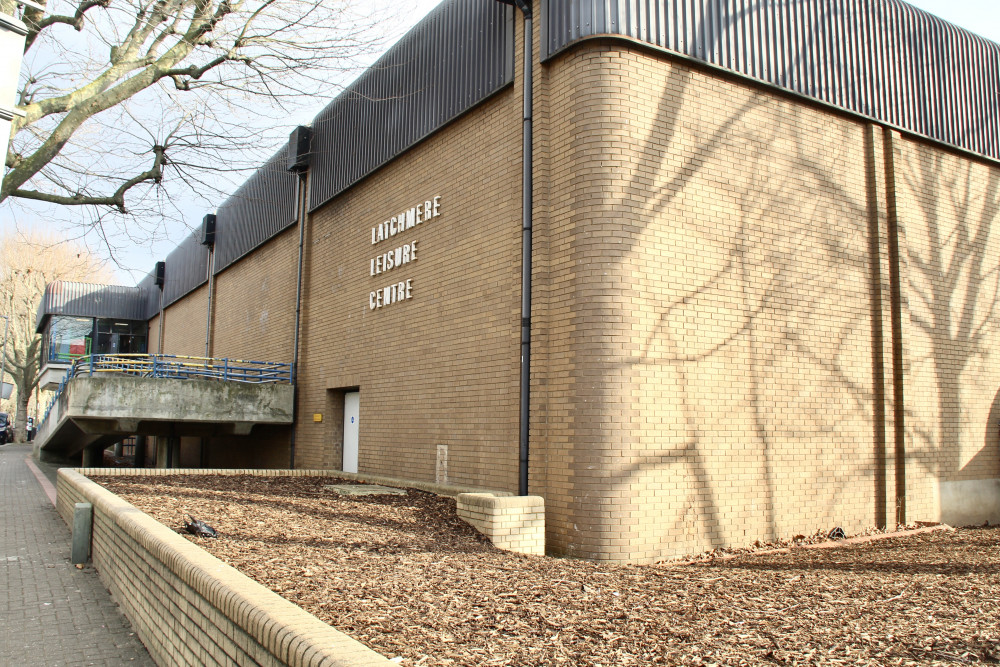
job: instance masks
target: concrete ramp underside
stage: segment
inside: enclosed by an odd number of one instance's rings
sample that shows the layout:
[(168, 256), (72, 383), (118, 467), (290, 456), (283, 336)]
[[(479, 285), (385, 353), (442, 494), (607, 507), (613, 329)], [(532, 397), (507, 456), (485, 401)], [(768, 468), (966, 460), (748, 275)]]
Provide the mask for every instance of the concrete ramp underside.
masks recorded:
[(109, 445), (128, 435), (193, 436), (249, 435), (256, 424), (292, 424), (294, 386), (287, 384), (255, 384), (229, 381), (153, 378), (126, 376), (80, 376), (70, 380), (35, 437), (36, 451), (55, 457), (69, 457), (84, 449), (105, 443)]

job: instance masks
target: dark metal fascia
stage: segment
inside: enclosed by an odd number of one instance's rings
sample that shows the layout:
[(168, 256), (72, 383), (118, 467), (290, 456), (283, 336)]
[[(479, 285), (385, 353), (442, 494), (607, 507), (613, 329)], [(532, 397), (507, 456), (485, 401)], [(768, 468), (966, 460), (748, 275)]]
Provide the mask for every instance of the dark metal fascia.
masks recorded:
[(314, 131), (309, 210), (313, 211), (512, 83), (513, 41), (507, 37), (511, 34), (513, 9), (501, 3), (478, 0), (446, 0), (409, 32), (317, 116), (312, 125)]

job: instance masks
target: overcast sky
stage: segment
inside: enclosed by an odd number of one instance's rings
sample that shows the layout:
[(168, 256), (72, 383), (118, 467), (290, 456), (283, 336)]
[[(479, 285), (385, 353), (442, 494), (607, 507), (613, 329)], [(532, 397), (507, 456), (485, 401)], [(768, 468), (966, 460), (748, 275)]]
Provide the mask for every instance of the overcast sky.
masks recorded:
[[(911, 4), (994, 41), (1000, 43), (1000, 0), (909, 0)], [(124, 271), (118, 271), (119, 280), (125, 284), (134, 284), (150, 271), (155, 261), (162, 260), (190, 231), (178, 226), (171, 240), (159, 243), (153, 248), (138, 247), (125, 255), (119, 254), (117, 259), (131, 269), (131, 273)], [(400, 37), (438, 4), (441, 0), (412, 0), (408, 3), (401, 3), (397, 0), (372, 0), (376, 6), (390, 8), (394, 17), (391, 25), (385, 26), (388, 46)], [(298, 124), (308, 123), (329, 100), (323, 100), (313, 108), (303, 109), (290, 120)], [(9, 207), (4, 207), (0, 212), (0, 230), (6, 231), (14, 227)], [(200, 214), (194, 217), (192, 224), (200, 221)]]

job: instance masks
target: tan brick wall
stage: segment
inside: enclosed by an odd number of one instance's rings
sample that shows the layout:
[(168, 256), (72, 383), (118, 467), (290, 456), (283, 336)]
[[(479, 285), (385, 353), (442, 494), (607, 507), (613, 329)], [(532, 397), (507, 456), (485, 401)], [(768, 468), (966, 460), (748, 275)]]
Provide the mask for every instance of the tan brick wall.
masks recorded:
[(863, 125), (621, 43), (590, 42), (555, 60), (549, 73), (551, 114), (549, 218), (543, 232), (549, 244), (548, 284), (542, 288), (549, 325), (545, 425), (534, 429), (545, 451), (548, 480), (546, 498), (550, 546), (570, 555), (595, 558), (647, 560), (842, 526), (850, 532), (876, 523), (874, 430), (882, 428), (873, 415), (873, 293), (870, 235), (872, 149)]
[(159, 335), (160, 317), (157, 313), (148, 323), (148, 328), (147, 351), (152, 354), (159, 352)]
[[(447, 482), (503, 490), (516, 490), (520, 300), (520, 184), (521, 98), (518, 90), (506, 89), (318, 210), (310, 219), (304, 306), (296, 466), (339, 469), (341, 463), (343, 389), (360, 388), (360, 470), (432, 482), (440, 478), (438, 446), (447, 446)], [(374, 246), (370, 230), (397, 213), (440, 195), (440, 216)], [(374, 277), (370, 276), (370, 259), (415, 240), (418, 250), (417, 261)], [(412, 280), (412, 299), (371, 311), (369, 294), (394, 282)], [(313, 422), (313, 414), (323, 414), (323, 422)]]
[(212, 357), (283, 362), (292, 362), (297, 267), (298, 232), (295, 227), (283, 232), (216, 276), (215, 283)]
[[(207, 284), (200, 287), (164, 309), (163, 354), (205, 357), (208, 296), (208, 288)], [(154, 320), (150, 326), (159, 326), (158, 321)], [(158, 338), (158, 333), (152, 337)]]
[[(548, 545), (554, 552), (599, 559), (644, 561), (842, 527), (849, 532), (895, 522), (897, 485), (906, 490), (908, 520), (938, 520), (937, 481), (999, 478), (996, 274), (1000, 248), (990, 229), (997, 216), (998, 169), (821, 108), (623, 41), (590, 40), (537, 67), (531, 492), (545, 497)], [(361, 388), (360, 471), (426, 481), (441, 479), (439, 446), (447, 447), (447, 482), (508, 491), (517, 489), (521, 96), (517, 82), (312, 214), (307, 233), (295, 467), (335, 469), (341, 465), (343, 391)], [(214, 356), (291, 360), (297, 230), (291, 228), (217, 277)], [(396, 213), (439, 195), (442, 216), (373, 247), (370, 229)], [(418, 261), (372, 278), (369, 260), (412, 240), (420, 247)], [(369, 292), (409, 278), (413, 299), (370, 311)], [(283, 440), (267, 461), (283, 461), (289, 445)], [(212, 465), (239, 465), (236, 449)], [(897, 445), (907, 454), (906, 470), (895, 468)]]
[(938, 518), (938, 481), (952, 482), (1000, 478), (1000, 393), (1000, 229), (1000, 168), (909, 139), (896, 139), (894, 150), (901, 252), (905, 274), (903, 281), (905, 361), (906, 426), (908, 457), (906, 476), (909, 516)]
[[(210, 353), (212, 357), (289, 363), (292, 359), (298, 234), (293, 228), (272, 239), (217, 276), (214, 283), (213, 322)], [(208, 467), (274, 468), (290, 465), (290, 428), (284, 427), (256, 426), (249, 436), (222, 436), (206, 438), (204, 460)], [(165, 309), (164, 353), (205, 356), (205, 347), (209, 284), (205, 284)], [(199, 463), (202, 458), (200, 438), (183, 443), (180, 463), (184, 465)], [(158, 317), (150, 321), (151, 350), (155, 351), (158, 334)], [(159, 460), (165, 461), (164, 448), (159, 447)]]
[[(559, 473), (566, 460), (566, 455), (546, 446), (547, 435), (544, 426), (548, 421), (550, 404), (547, 400), (549, 378), (550, 340), (555, 333), (551, 326), (550, 310), (547, 306), (550, 272), (551, 239), (546, 223), (551, 214), (549, 198), (552, 166), (562, 164), (560, 157), (551, 154), (551, 114), (562, 120), (566, 109), (552, 105), (550, 80), (553, 69), (538, 62), (534, 68), (533, 125), (533, 166), (532, 303), (529, 444), (529, 493), (546, 496), (549, 489), (549, 470)], [(536, 20), (533, 38), (533, 53), (541, 54), (540, 26)]]

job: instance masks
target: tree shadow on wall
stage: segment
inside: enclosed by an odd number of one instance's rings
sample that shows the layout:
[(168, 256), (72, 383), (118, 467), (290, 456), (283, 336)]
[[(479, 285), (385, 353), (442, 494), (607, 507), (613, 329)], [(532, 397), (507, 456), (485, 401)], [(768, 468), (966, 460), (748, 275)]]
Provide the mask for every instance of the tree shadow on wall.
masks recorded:
[[(743, 386), (752, 417), (753, 432), (743, 435), (747, 446), (762, 451), (758, 480), (768, 539), (780, 537), (775, 495), (788, 485), (788, 441), (827, 457), (818, 470), (817, 507), (837, 505), (856, 479), (873, 480), (874, 524), (887, 525), (887, 471), (892, 455), (887, 449), (885, 405), (891, 404), (892, 333), (883, 313), (881, 286), (889, 283), (888, 266), (879, 267), (878, 203), (871, 174), (864, 196), (844, 189), (842, 176), (832, 170), (830, 156), (810, 152), (811, 138), (790, 127), (762, 129), (740, 122), (756, 106), (748, 103), (719, 128), (694, 159), (675, 171), (686, 176), (668, 179), (658, 196), (644, 203), (641, 218), (651, 220), (666, 212), (722, 144), (742, 140), (747, 161), (766, 166), (730, 192), (739, 217), (728, 239), (710, 238), (712, 252), (725, 248), (717, 269), (684, 294), (662, 302), (655, 326), (633, 358), (625, 361), (629, 371), (651, 365), (671, 367), (685, 426), (682, 445), (636, 457), (625, 475), (638, 478), (657, 468), (684, 465), (688, 476), (686, 507), (702, 516), (702, 537), (715, 546), (720, 543), (719, 485), (708, 465), (715, 445), (706, 441), (700, 365), (726, 364), (743, 353), (747, 361)], [(963, 374), (975, 363), (984, 363), (997, 331), (998, 268), (990, 253), (988, 234), (996, 217), (999, 177), (992, 173), (983, 192), (974, 193), (972, 173), (954, 174), (940, 155), (913, 165), (903, 172), (912, 193), (940, 193), (941, 200), (910, 195), (922, 213), (903, 218), (904, 226), (925, 223), (928, 241), (922, 251), (906, 245), (905, 228), (901, 234), (904, 290), (918, 301), (902, 314), (924, 335), (928, 346), (908, 360), (910, 366), (929, 363), (935, 379), (937, 406), (930, 420), (909, 402), (903, 411), (908, 439), (906, 458), (935, 476), (957, 471), (963, 432)], [(796, 405), (807, 421), (797, 428), (780, 426), (787, 399), (814, 389), (844, 396), (850, 404), (824, 416), (824, 400)], [(869, 423), (871, 455), (858, 459), (856, 446), (847, 456), (831, 456), (839, 420)], [(770, 167), (768, 147), (793, 135), (795, 173)], [(967, 468), (996, 470), (997, 428), (987, 430), (984, 448)], [(685, 325), (696, 307), (716, 308), (712, 302), (730, 301), (726, 317), (706, 319), (703, 330)], [(860, 374), (856, 361), (837, 352), (859, 344), (865, 337), (870, 347), (870, 374)], [(786, 226), (762, 239), (760, 222), (776, 209), (794, 211)], [(868, 302), (870, 307), (831, 318), (839, 299), (845, 304)], [(831, 219), (839, 223), (842, 234), (818, 233)], [(883, 149), (867, 140), (866, 156)], [(662, 154), (662, 148), (651, 140), (649, 154)], [(941, 221), (940, 207), (949, 206), (948, 222)], [(623, 262), (636, 247), (636, 241), (622, 252)], [(996, 398), (989, 424), (997, 425)], [(705, 343), (704, 330), (712, 331), (715, 339)], [(828, 195), (822, 204), (810, 191)], [(739, 303), (739, 316), (733, 318), (732, 303)], [(792, 110), (793, 119), (805, 115), (801, 109)], [(730, 484), (725, 491), (742, 493)], [(730, 446), (741, 437), (730, 435)]]
[[(607, 212), (623, 215), (624, 235), (610, 225), (576, 235), (570, 248), (575, 257), (593, 257), (593, 243), (603, 241), (601, 257), (634, 280), (616, 300), (579, 282), (574, 286), (574, 303), (592, 303), (572, 318), (573, 330), (585, 330), (595, 317), (611, 322), (639, 319), (639, 302), (655, 313), (650, 322), (639, 322), (643, 339), (622, 355), (622, 340), (585, 339), (576, 351), (573, 393), (586, 405), (571, 412), (573, 433), (596, 435), (627, 453), (615, 464), (610, 483), (620, 497), (650, 494), (660, 516), (660, 546), (682, 534), (702, 545), (721, 546), (738, 522), (759, 521), (766, 539), (781, 536), (782, 512), (792, 508), (789, 494), (809, 492), (809, 507), (818, 522), (844, 506), (870, 506), (873, 524), (887, 524), (888, 469), (894, 435), (886, 430), (892, 407), (892, 338), (887, 264), (879, 230), (885, 223), (884, 176), (856, 158), (873, 159), (884, 151), (874, 135), (846, 122), (817, 129), (824, 113), (718, 76), (732, 91), (734, 109), (724, 114), (702, 108), (694, 78), (714, 77), (682, 68), (672, 69), (660, 95), (652, 125), (636, 113), (624, 143), (636, 138)], [(961, 375), (972, 362), (983, 359), (996, 326), (997, 268), (987, 252), (988, 232), (997, 208), (998, 175), (992, 174), (983, 196), (969, 190), (938, 158), (905, 170), (912, 190), (950, 197), (958, 224), (946, 229), (937, 223), (935, 199), (915, 198), (932, 238), (925, 253), (909, 250), (909, 271), (925, 276), (919, 285), (903, 285), (922, 306), (910, 320), (931, 341), (923, 354), (911, 354), (908, 364), (931, 363), (939, 392), (936, 416), (929, 424), (908, 404), (903, 412), (907, 437), (918, 444), (907, 455), (937, 473), (941, 448), (959, 436)], [(624, 436), (597, 407), (648, 391), (673, 404), (676, 420), (659, 425), (657, 436)], [(662, 284), (629, 264), (648, 239), (667, 232), (655, 223), (667, 220), (694, 232), (661, 256), (662, 263), (706, 268), (687, 272), (675, 284)], [(722, 434), (706, 423), (728, 408), (749, 416)], [(574, 476), (588, 477), (596, 461), (582, 457), (571, 464)], [(671, 485), (646, 485), (650, 479), (680, 478), (678, 499)], [(645, 418), (627, 404), (619, 417), (624, 422)], [(757, 111), (779, 105), (784, 123)], [(586, 515), (586, 496), (576, 500), (575, 515)], [(734, 494), (752, 498), (743, 508), (727, 497)], [(733, 471), (745, 474), (746, 481), (723, 481)], [(705, 17), (721, 25), (741, 17)], [(602, 383), (601, 371), (610, 371), (612, 386)], [(861, 479), (870, 482), (871, 494), (859, 490)], [(841, 132), (824, 143), (819, 134)], [(601, 232), (615, 238), (594, 240)]]
[[(1000, 219), (1000, 171), (991, 169), (981, 189), (976, 187), (976, 171), (985, 168), (968, 159), (956, 170), (956, 158), (939, 151), (910, 151), (897, 168), (897, 179), (903, 190), (899, 206), (902, 212), (901, 253), (908, 271), (902, 280), (905, 292), (904, 317), (914, 333), (907, 342), (906, 374), (916, 382), (922, 373), (929, 372), (934, 384), (934, 406), (919, 404), (920, 411), (907, 411), (908, 458), (926, 472), (944, 479), (960, 470), (963, 448), (977, 447), (981, 425), (968, 423), (969, 401), (976, 394), (993, 394), (1000, 381), (996, 342), (1000, 329), (997, 304), (1000, 297), (1000, 245), (989, 234)], [(996, 398), (994, 397), (983, 446), (968, 467), (1000, 477), (998, 466)]]
[[(988, 417), (983, 427), (983, 438), (982, 447), (957, 471), (961, 479), (982, 479), (984, 474), (994, 479), (1000, 476), (996, 471), (1000, 460), (1000, 391), (993, 398)], [(974, 432), (970, 432), (967, 436), (972, 437)], [(945, 475), (951, 471), (944, 471)]]
[[(614, 238), (603, 247), (602, 258), (617, 265), (628, 261), (655, 212), (680, 203), (692, 182), (726, 150), (739, 149), (755, 140), (760, 147), (771, 142), (770, 132), (754, 139), (744, 125), (744, 119), (765, 102), (766, 96), (754, 93), (695, 143), (693, 148), (684, 143), (700, 130), (682, 126), (681, 109), (695, 99), (698, 91), (689, 91), (694, 76), (686, 70), (675, 70), (659, 101), (656, 117), (635, 158), (640, 163), (657, 165), (653, 170), (630, 170), (638, 176), (625, 184), (621, 197), (610, 206), (615, 210), (640, 209), (640, 213), (625, 224), (635, 225), (624, 238)], [(722, 524), (704, 443), (704, 433), (697, 407), (697, 382), (686, 365), (724, 351), (733, 340), (745, 334), (765, 304), (748, 304), (744, 322), (710, 349), (694, 353), (685, 352), (684, 340), (668, 335), (650, 334), (670, 350), (653, 360), (643, 351), (619, 368), (616, 379), (632, 385), (632, 368), (645, 364), (659, 364), (671, 367), (684, 424), (681, 443), (645, 455), (627, 440), (618, 444), (629, 451), (628, 462), (616, 467), (609, 484), (624, 497), (630, 497), (638, 479), (651, 469), (682, 467), (686, 480), (685, 497), (676, 509), (677, 519), (670, 533), (697, 531), (706, 542), (719, 546), (723, 541), (719, 531)], [(687, 308), (731, 274), (747, 271), (748, 233), (744, 229), (729, 249), (725, 263), (700, 286), (664, 306), (657, 329), (663, 333), (673, 312)], [(585, 329), (590, 318), (620, 318), (621, 302), (599, 296), (583, 291), (577, 283), (574, 303), (588, 303), (588, 311), (574, 313), (573, 328)], [(573, 409), (572, 432), (597, 434), (606, 443), (622, 437), (622, 431), (612, 428), (602, 410)], [(598, 407), (616, 398), (595, 376), (608, 370), (603, 366), (577, 376), (572, 394)], [(621, 358), (620, 341), (586, 338), (576, 350), (576, 367), (611, 358)], [(575, 237), (571, 252), (582, 257), (592, 250), (592, 233)], [(572, 463), (573, 475), (585, 478), (594, 461), (587, 459)], [(574, 502), (574, 515), (585, 517), (589, 500), (585, 495)], [(649, 198), (648, 178), (661, 181), (655, 197)], [(686, 156), (674, 165), (664, 164), (664, 153)], [(684, 150), (673, 153), (663, 147), (673, 144), (684, 145)], [(749, 216), (744, 216), (743, 227), (749, 224)]]
[[(725, 542), (710, 460), (714, 455), (703, 425), (705, 392), (701, 390), (698, 365), (728, 358), (733, 347), (743, 347), (750, 360), (745, 381), (753, 416), (753, 433), (734, 437), (757, 441), (764, 454), (764, 491), (757, 505), (767, 514), (768, 538), (778, 536), (773, 493), (778, 484), (775, 474), (773, 420), (766, 394), (781, 355), (804, 344), (794, 327), (777, 327), (765, 339), (754, 336), (761, 319), (788, 320), (793, 309), (799, 317), (815, 320), (822, 305), (787, 299), (795, 290), (812, 287), (814, 295), (836, 291), (837, 266), (829, 261), (829, 271), (804, 281), (793, 259), (811, 239), (808, 229), (788, 228), (779, 241), (764, 249), (757, 241), (766, 207), (778, 206), (790, 213), (801, 209), (805, 187), (787, 188), (766, 171), (759, 171), (733, 186), (731, 197), (739, 216), (728, 239), (713, 239), (719, 265), (685, 293), (668, 298), (633, 288), (631, 296), (659, 301), (657, 322), (634, 356), (623, 360), (622, 381), (635, 385), (638, 367), (666, 366), (683, 424), (679, 444), (642, 453), (633, 441), (621, 443), (630, 452), (629, 463), (621, 469), (617, 484), (626, 493), (651, 471), (681, 467), (685, 498), (671, 507), (677, 520), (663, 531), (665, 535), (686, 534), (704, 544), (719, 546)], [(639, 225), (610, 255), (618, 262), (627, 262), (638, 246), (651, 220), (676, 207), (682, 211), (690, 184), (712, 169), (723, 151), (751, 152), (759, 164), (765, 164), (778, 130), (745, 120), (769, 98), (755, 92), (700, 140), (685, 160), (667, 165), (663, 155), (678, 153), (663, 148), (674, 142), (682, 144), (692, 130), (679, 128), (682, 107), (692, 102), (696, 92), (689, 94), (691, 75), (683, 72), (676, 74), (682, 85), (669, 87), (661, 99), (653, 133), (639, 151), (637, 161), (658, 165), (652, 174), (645, 169), (641, 178), (661, 181), (654, 198), (644, 198), (649, 186), (640, 178), (626, 184), (622, 198), (613, 208), (639, 207), (639, 214), (628, 222)], [(684, 325), (698, 315), (695, 311), (714, 302), (736, 303), (736, 313), (720, 328), (717, 322), (703, 322), (715, 332), (708, 342), (702, 333)], [(598, 359), (620, 356), (613, 341), (593, 341), (585, 354)], [(823, 251), (834, 258), (859, 252), (858, 262), (865, 262), (864, 251), (839, 245), (834, 238)], [(863, 412), (872, 392), (854, 381), (847, 383), (855, 394), (854, 409)], [(865, 202), (854, 203), (842, 214), (864, 221)], [(865, 323), (861, 316), (843, 324), (842, 339)], [(575, 428), (599, 428), (578, 412), (573, 419)], [(763, 265), (782, 267), (762, 279), (758, 268)], [(618, 305), (609, 302), (606, 315), (613, 318)], [(867, 465), (843, 460), (847, 468)], [(698, 255), (703, 248), (694, 247), (690, 254)], [(607, 398), (607, 392), (594, 397), (596, 401)], [(760, 192), (768, 192), (767, 202), (761, 200)], [(578, 301), (592, 295), (577, 294)], [(864, 237), (863, 223), (857, 233)], [(603, 437), (617, 437), (609, 431)]]
[[(635, 350), (623, 359), (614, 341), (596, 342), (588, 354), (622, 359), (619, 377), (639, 393), (651, 383), (674, 386), (672, 399), (681, 418), (677, 436), (677, 445), (648, 447), (633, 441), (620, 443), (630, 454), (615, 483), (624, 491), (646, 488), (641, 479), (680, 467), (684, 497), (662, 512), (661, 547), (682, 533), (704, 545), (725, 545), (724, 531), (739, 519), (723, 517), (719, 492), (749, 494), (763, 518), (767, 539), (780, 536), (775, 497), (785, 484), (778, 472), (789, 467), (787, 440), (797, 439), (813, 450), (831, 449), (829, 435), (845, 417), (876, 429), (872, 407), (877, 385), (838, 355), (837, 349), (859, 342), (873, 357), (870, 309), (846, 314), (831, 328), (825, 318), (831, 303), (871, 292), (868, 193), (837, 192), (821, 202), (813, 194), (838, 179), (835, 171), (815, 158), (813, 136), (791, 124), (780, 127), (753, 116), (757, 110), (774, 103), (772, 95), (750, 91), (738, 107), (715, 124), (684, 123), (683, 111), (698, 104), (698, 91), (691, 88), (692, 74), (680, 71), (660, 99), (656, 119), (634, 159), (654, 169), (633, 169), (612, 209), (639, 211), (627, 223), (635, 226), (609, 257), (625, 265), (638, 251), (654, 220), (672, 217), (698, 231), (699, 238), (673, 253), (670, 261), (704, 266), (706, 254), (715, 265), (687, 284), (683, 293), (641, 277), (623, 302), (642, 300), (655, 305), (655, 323)], [(720, 490), (720, 444), (704, 425), (721, 393), (705, 391), (706, 367), (722, 368), (732, 385), (721, 390), (726, 403), (746, 405), (752, 429), (728, 433), (725, 445), (750, 468), (751, 494), (731, 483)], [(874, 476), (875, 457), (860, 459), (852, 453), (829, 453), (835, 478), (821, 488), (817, 506), (836, 504), (847, 485), (837, 481)], [(803, 364), (839, 388), (847, 406), (829, 414), (827, 399), (813, 395)], [(797, 389), (809, 420), (777, 428), (788, 397), (781, 384)], [(703, 200), (704, 220), (683, 217), (699, 187), (708, 181), (721, 201)], [(724, 172), (723, 153), (736, 154), (757, 169), (734, 177)], [(796, 153), (789, 163), (776, 165), (775, 143)], [(806, 114), (793, 103), (780, 102), (796, 122)], [(837, 222), (848, 234), (821, 233), (828, 222)], [(621, 317), (620, 305), (607, 304), (606, 315)], [(724, 224), (711, 210), (727, 205)], [(817, 346), (815, 329), (824, 328), (822, 345)], [(648, 197), (650, 179), (655, 183), (656, 196)], [(655, 368), (652, 381), (641, 370)], [(733, 83), (734, 96), (744, 89)]]

